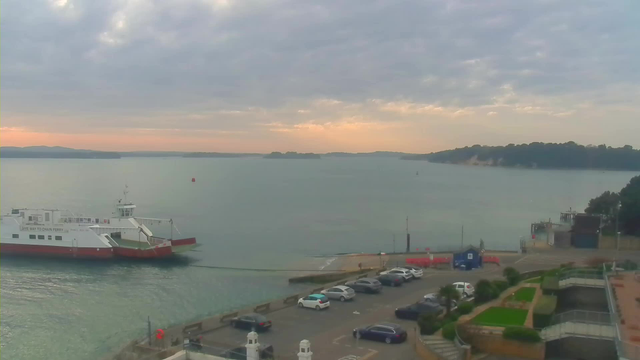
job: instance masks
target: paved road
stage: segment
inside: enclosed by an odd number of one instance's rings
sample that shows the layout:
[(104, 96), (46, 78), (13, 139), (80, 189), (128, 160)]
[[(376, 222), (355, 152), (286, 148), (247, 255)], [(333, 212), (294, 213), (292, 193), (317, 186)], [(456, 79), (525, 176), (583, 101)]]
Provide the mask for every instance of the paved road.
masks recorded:
[[(260, 334), (259, 343), (273, 345), (277, 358), (285, 360), (296, 359), (299, 341), (305, 339), (310, 340), (315, 359), (332, 360), (362, 360), (366, 359), (383, 360), (411, 360), (416, 358), (413, 346), (416, 322), (396, 319), (394, 313), (395, 308), (415, 302), (428, 293), (437, 291), (440, 286), (457, 281), (465, 281), (473, 283), (482, 278), (502, 278), (501, 271), (505, 266), (513, 266), (522, 271), (526, 271), (549, 268), (571, 261), (578, 263), (595, 254), (594, 252), (574, 250), (568, 251), (537, 253), (521, 256), (505, 256), (501, 258), (502, 267), (492, 266), (480, 270), (467, 272), (435, 270), (427, 270), (423, 279), (412, 281), (399, 288), (385, 287), (381, 294), (372, 295), (359, 293), (354, 301), (343, 303), (333, 300), (329, 309), (319, 311), (291, 307), (268, 314), (274, 325), (270, 331)], [(402, 344), (388, 344), (353, 339), (352, 332), (353, 328), (385, 321), (401, 324), (409, 333), (409, 340)], [(245, 344), (247, 331), (226, 327), (204, 335), (203, 344), (225, 344), (241, 346)], [(631, 253), (627, 258), (640, 259), (640, 253)]]

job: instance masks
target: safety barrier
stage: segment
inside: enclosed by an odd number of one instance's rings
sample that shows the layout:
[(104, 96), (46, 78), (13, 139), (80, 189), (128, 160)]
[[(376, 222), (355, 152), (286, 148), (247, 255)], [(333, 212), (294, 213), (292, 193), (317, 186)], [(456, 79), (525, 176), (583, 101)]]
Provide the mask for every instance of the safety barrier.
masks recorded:
[(237, 311), (229, 313), (228, 313), (221, 316), (220, 319), (220, 323), (223, 323), (228, 320), (237, 316), (238, 316), (239, 312)]
[(295, 294), (295, 295), (290, 296), (286, 298), (283, 300), (283, 304), (287, 304), (291, 302), (296, 302), (299, 298), (300, 297), (299, 294)]
[(493, 263), (499, 265), (500, 265), (500, 261), (499, 257), (495, 256), (483, 256), (482, 259), (483, 263)]
[(258, 313), (263, 312), (270, 310), (270, 307), (271, 303), (267, 303), (259, 305), (254, 308), (254, 312)]
[(413, 265), (427, 268), (432, 266), (444, 264), (451, 264), (451, 257), (434, 257), (433, 259), (427, 258), (410, 258), (406, 259), (406, 264)]
[(186, 334), (197, 331), (202, 331), (202, 322), (198, 322), (198, 323), (191, 324), (184, 327), (183, 330), (183, 334)]

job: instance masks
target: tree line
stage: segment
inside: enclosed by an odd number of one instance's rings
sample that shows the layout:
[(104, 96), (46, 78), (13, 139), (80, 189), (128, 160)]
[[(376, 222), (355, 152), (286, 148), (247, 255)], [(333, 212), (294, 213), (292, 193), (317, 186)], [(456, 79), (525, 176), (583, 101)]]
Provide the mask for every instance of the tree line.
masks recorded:
[(635, 235), (640, 236), (640, 176), (635, 176), (630, 181), (620, 192), (605, 191), (600, 195), (590, 200), (584, 213), (595, 215), (602, 215), (604, 222), (603, 232), (615, 232), (615, 223), (617, 218), (618, 222), (619, 230), (629, 235)]

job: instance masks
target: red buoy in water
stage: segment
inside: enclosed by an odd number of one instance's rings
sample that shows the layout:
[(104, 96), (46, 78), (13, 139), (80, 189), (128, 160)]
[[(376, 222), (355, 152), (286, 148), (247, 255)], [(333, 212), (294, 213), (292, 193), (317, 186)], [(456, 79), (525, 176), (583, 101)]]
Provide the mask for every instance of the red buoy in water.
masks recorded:
[(195, 178), (192, 178), (192, 182), (195, 182), (196, 181)]

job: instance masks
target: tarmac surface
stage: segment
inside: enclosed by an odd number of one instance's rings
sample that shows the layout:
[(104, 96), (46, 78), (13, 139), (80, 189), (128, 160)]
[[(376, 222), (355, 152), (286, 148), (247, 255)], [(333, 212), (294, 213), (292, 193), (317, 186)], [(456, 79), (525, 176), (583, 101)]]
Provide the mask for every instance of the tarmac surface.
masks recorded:
[[(415, 336), (418, 329), (415, 321), (397, 319), (394, 314), (395, 308), (413, 303), (421, 299), (425, 294), (437, 291), (440, 286), (459, 281), (475, 283), (482, 278), (491, 279), (502, 278), (502, 269), (507, 266), (512, 266), (522, 272), (550, 268), (572, 261), (579, 265), (592, 256), (615, 256), (615, 251), (579, 250), (564, 250), (542, 251), (522, 255), (512, 254), (501, 256), (501, 266), (489, 265), (482, 269), (467, 271), (425, 269), (425, 276), (421, 279), (412, 281), (397, 288), (384, 287), (381, 294), (358, 294), (352, 302), (331, 301), (330, 308), (319, 311), (294, 307), (289, 307), (266, 315), (273, 323), (273, 329), (259, 334), (259, 343), (273, 345), (276, 360), (297, 360), (299, 342), (304, 339), (310, 341), (314, 359), (323, 360), (412, 360), (418, 358), (414, 349)], [(400, 344), (387, 344), (364, 340), (357, 340), (351, 335), (354, 328), (375, 324), (381, 322), (390, 322), (399, 324), (405, 328), (409, 334), (407, 342)], [(246, 342), (247, 331), (229, 327), (225, 327), (203, 335), (203, 344), (213, 353), (221, 347), (230, 347), (243, 346)], [(636, 261), (640, 260), (640, 252), (622, 252), (620, 258), (629, 259)], [(386, 261), (403, 263), (407, 255), (392, 255), (387, 257)], [(375, 259), (362, 259), (372, 263)]]

